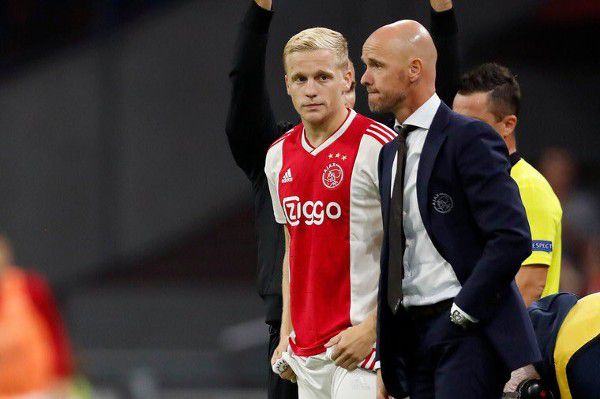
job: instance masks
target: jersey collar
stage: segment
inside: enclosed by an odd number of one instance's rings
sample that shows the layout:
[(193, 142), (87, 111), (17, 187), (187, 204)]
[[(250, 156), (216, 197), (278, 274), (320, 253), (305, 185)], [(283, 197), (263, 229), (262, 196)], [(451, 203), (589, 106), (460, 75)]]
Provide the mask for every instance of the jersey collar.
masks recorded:
[(316, 148), (311, 145), (306, 138), (305, 130), (303, 129), (301, 135), (301, 142), (304, 149), (311, 155), (315, 156), (325, 149), (343, 135), (350, 125), (356, 115), (355, 111), (351, 109), (348, 109), (348, 115), (343, 123), (329, 138)]

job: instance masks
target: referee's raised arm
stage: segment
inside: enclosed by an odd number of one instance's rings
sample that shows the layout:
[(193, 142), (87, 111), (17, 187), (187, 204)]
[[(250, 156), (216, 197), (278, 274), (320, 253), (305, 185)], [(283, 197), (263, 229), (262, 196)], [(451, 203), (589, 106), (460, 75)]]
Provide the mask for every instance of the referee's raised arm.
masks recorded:
[(276, 124), (266, 87), (265, 76), (265, 60), (269, 26), (273, 14), (271, 10), (272, 0), (256, 0), (251, 2), (249, 7), (241, 24), (236, 43), (232, 69), (229, 74), (232, 85), (231, 97), (226, 124), (226, 131), (230, 147), (236, 162), (253, 182), (259, 175), (263, 173), (265, 155), (270, 144), (282, 133)]

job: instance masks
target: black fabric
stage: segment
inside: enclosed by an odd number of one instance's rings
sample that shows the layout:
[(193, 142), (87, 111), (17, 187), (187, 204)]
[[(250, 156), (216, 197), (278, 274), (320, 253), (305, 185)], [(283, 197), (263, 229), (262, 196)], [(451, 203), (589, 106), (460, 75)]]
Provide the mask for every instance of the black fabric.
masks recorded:
[(522, 159), (522, 158), (519, 152), (517, 151), (516, 151), (509, 155), (509, 159), (511, 166), (511, 167), (515, 166), (518, 161)]
[(502, 366), (502, 362), (481, 330), (474, 328), (465, 330), (451, 322), (449, 311), (428, 318), (412, 318), (408, 312), (405, 317), (410, 318), (410, 322), (404, 324), (409, 331), (408, 335), (411, 351), (407, 357), (408, 361), (407, 365), (409, 385), (409, 398), (414, 399), (462, 399), (501, 398), (504, 384), (510, 377), (510, 371)]
[(430, 7), (431, 25), (431, 34), (438, 52), (438, 57), (436, 67), (436, 91), (438, 95), (444, 103), (451, 105), (457, 92), (460, 78), (462, 60), (458, 37), (458, 25), (454, 9), (452, 9), (442, 12), (437, 12)]
[(227, 138), (235, 161), (251, 182), (254, 197), (255, 219), (257, 233), (258, 255), (257, 280), (259, 293), (265, 300), (267, 322), (279, 321), (281, 317), (281, 277), (284, 248), (284, 235), (282, 226), (275, 221), (266, 177), (264, 173), (264, 165), (266, 153), (270, 145), (286, 131), (293, 127), (291, 123), (276, 123), (270, 104), (265, 81), (265, 58), (269, 26), (273, 13), (263, 9), (252, 0), (240, 28), (235, 49), (232, 69), (229, 75), (232, 85), (231, 98), (226, 126)]
[(400, 130), (397, 139), (399, 143), (397, 154), (397, 166), (391, 201), (389, 233), (389, 252), (387, 300), (391, 310), (395, 314), (401, 304), (403, 297), (402, 284), (402, 280), (404, 276), (403, 261), (403, 256), (405, 248), (405, 237), (403, 227), (403, 200), (405, 168), (407, 150), (406, 139), (410, 133), (418, 127), (405, 124)]
[(270, 361), (274, 351), (279, 344), (280, 332), (280, 326), (277, 324), (273, 324), (269, 326), (269, 339), (268, 364), (268, 399), (298, 399), (297, 385), (286, 380), (281, 379), (279, 376), (272, 371)]
[(578, 399), (596, 399), (600, 398), (600, 336), (596, 336), (574, 354), (567, 365), (566, 369), (568, 382), (572, 397)]

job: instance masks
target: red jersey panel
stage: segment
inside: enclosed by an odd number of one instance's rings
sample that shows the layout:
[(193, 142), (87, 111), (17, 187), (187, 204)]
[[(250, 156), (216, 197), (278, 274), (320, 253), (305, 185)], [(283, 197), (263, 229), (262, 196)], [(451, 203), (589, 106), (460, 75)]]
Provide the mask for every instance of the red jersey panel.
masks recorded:
[(290, 235), (290, 295), (291, 315), (294, 333), (290, 339), (291, 348), (298, 356), (312, 356), (325, 351), (324, 344), (338, 333), (361, 322), (375, 309), (379, 274), (379, 260), (382, 232), (377, 170), (378, 157), (381, 146), (397, 136), (392, 130), (348, 109), (348, 117), (341, 127), (319, 147), (313, 148), (308, 142), (302, 125), (297, 126), (273, 144), (267, 155), (265, 170), (269, 182), (276, 220), (287, 225)]

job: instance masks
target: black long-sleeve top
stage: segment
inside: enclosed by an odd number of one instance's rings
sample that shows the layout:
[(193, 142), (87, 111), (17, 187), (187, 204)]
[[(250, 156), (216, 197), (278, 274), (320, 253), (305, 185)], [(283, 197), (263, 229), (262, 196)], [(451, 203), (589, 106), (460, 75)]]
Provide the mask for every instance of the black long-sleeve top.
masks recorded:
[[(268, 185), (264, 172), (265, 156), (270, 145), (285, 132), (294, 126), (289, 122), (277, 123), (271, 107), (265, 80), (265, 61), (269, 27), (273, 15), (272, 11), (265, 10), (252, 1), (240, 27), (235, 49), (233, 67), (229, 75), (232, 83), (232, 92), (226, 127), (228, 141), (235, 161), (252, 183), (258, 244), (258, 290), (266, 305), (266, 323), (278, 323), (281, 318), (282, 304), (281, 293), (282, 265), (284, 250), (284, 235), (282, 226), (275, 222)], [(432, 35), (438, 48), (438, 94), (442, 100), (450, 104), (454, 96), (459, 76), (459, 60), (457, 40), (457, 25), (453, 10), (439, 13), (432, 10)]]

